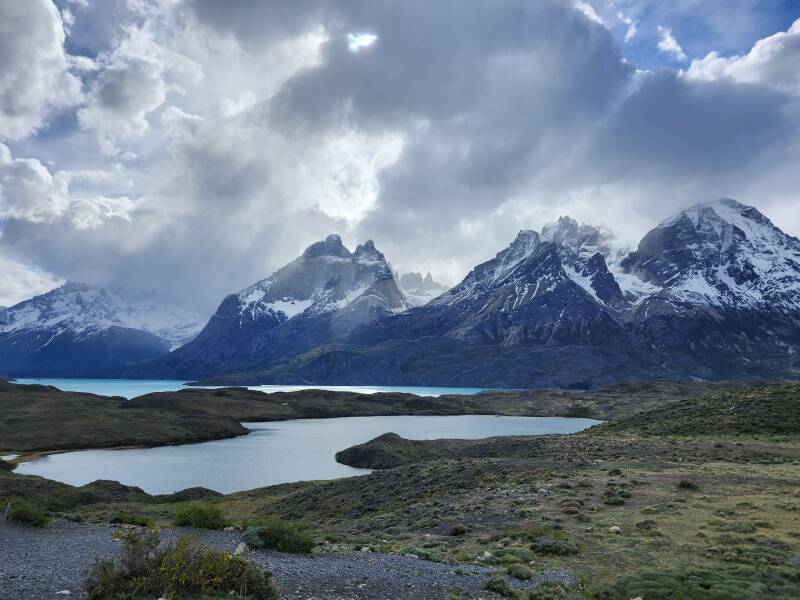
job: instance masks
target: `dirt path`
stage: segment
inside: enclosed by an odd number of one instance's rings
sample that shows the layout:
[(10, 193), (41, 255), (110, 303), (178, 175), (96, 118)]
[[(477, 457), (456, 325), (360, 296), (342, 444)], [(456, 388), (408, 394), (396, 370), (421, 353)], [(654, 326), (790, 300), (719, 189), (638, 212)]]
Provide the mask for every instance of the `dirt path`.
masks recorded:
[[(257, 551), (250, 554), (250, 558), (273, 573), (278, 583), (282, 598), (325, 599), (412, 599), (487, 598), (493, 596), (480, 589), (492, 569), (471, 565), (462, 565), (456, 572), (456, 567), (403, 556), (374, 553), (359, 553), (301, 556), (282, 553)], [(119, 556), (120, 544), (112, 538), (114, 528), (55, 521), (43, 529), (24, 527), (0, 522), (0, 600), (31, 600), (65, 598), (67, 594), (57, 595), (58, 591), (69, 590), (71, 597), (80, 597), (85, 574), (97, 558)], [(240, 540), (237, 533), (205, 531), (200, 534), (210, 546), (232, 552)], [(561, 571), (548, 571), (527, 582), (509, 581), (516, 587), (532, 587), (546, 580), (556, 580), (571, 584), (577, 584), (574, 575)], [(179, 529), (162, 530), (162, 539), (170, 541), (187, 532)]]

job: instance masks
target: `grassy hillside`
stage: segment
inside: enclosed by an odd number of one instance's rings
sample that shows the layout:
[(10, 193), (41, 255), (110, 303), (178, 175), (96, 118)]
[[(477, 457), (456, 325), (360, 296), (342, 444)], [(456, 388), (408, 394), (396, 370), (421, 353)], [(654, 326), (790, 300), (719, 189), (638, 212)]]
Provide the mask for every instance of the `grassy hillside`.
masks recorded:
[(800, 383), (788, 383), (767, 385), (750, 389), (731, 391), (722, 391), (695, 398), (680, 400), (655, 409), (610, 422), (592, 429), (592, 433), (602, 435), (613, 433), (633, 432), (650, 435), (704, 435), (743, 434), (800, 434)]

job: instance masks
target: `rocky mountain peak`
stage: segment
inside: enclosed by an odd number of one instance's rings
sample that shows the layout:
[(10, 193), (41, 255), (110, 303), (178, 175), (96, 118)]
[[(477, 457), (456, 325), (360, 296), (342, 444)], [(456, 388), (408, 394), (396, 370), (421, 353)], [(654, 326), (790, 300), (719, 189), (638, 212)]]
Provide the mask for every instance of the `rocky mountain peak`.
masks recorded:
[(312, 244), (304, 251), (303, 256), (306, 258), (313, 258), (323, 256), (327, 256), (343, 258), (349, 258), (352, 254), (343, 244), (340, 236), (336, 234), (330, 234), (322, 241), (316, 242)]
[(637, 249), (622, 263), (625, 269), (664, 289), (662, 296), (683, 302), (724, 306), (800, 306), (800, 241), (784, 233), (755, 208), (730, 199), (721, 200), (691, 206), (663, 222), (644, 236)]
[(422, 273), (414, 272), (407, 272), (398, 278), (398, 284), (400, 289), (409, 301), (412, 306), (420, 306), (426, 304), (436, 297), (447, 291), (448, 287), (435, 281), (429, 271), (423, 279)]

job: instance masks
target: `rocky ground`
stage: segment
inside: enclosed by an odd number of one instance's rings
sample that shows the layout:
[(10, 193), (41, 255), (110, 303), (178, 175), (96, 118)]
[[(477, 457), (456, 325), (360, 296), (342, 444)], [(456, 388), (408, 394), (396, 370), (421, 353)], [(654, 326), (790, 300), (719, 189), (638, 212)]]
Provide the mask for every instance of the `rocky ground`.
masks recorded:
[[(494, 569), (475, 565), (452, 565), (432, 562), (415, 557), (368, 552), (317, 554), (309, 556), (265, 551), (250, 551), (248, 557), (274, 574), (282, 598), (384, 599), (389, 600), (405, 598), (423, 599), (482, 598), (488, 594), (480, 588)], [(121, 545), (112, 537), (114, 527), (80, 524), (56, 520), (43, 529), (0, 523), (0, 597), (4, 600), (43, 600), (68, 596), (80, 596), (86, 573), (97, 558), (118, 557)], [(577, 585), (577, 578), (565, 570), (550, 570), (524, 582), (507, 579), (517, 589), (533, 588), (544, 581), (559, 581), (568, 586)], [(241, 540), (236, 532), (216, 531), (202, 531), (197, 534), (211, 547), (233, 552)], [(162, 539), (167, 543), (190, 531), (178, 528), (162, 530)]]

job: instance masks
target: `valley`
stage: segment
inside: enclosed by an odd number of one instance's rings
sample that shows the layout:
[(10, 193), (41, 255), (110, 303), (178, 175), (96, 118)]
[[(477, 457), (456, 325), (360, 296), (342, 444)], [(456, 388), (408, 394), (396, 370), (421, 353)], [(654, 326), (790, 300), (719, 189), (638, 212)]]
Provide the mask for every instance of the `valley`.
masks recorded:
[[(730, 387), (699, 386), (665, 401), (670, 384), (660, 390), (663, 399), (639, 411), (637, 385), (605, 391), (606, 401), (586, 395), (590, 407), (610, 400), (620, 406), (607, 423), (576, 434), (472, 440), (412, 441), (386, 434), (361, 446), (341, 450), (338, 461), (377, 470), (368, 475), (328, 481), (294, 483), (223, 495), (202, 488), (158, 497), (107, 480), (78, 488), (0, 469), (0, 496), (23, 496), (42, 504), (58, 518), (80, 522), (66, 527), (52, 525), (50, 536), (96, 537), (102, 549), (114, 528), (93, 529), (88, 523), (106, 524), (123, 512), (169, 527), (179, 507), (200, 500), (218, 506), (231, 524), (268, 516), (306, 525), (315, 540), (315, 558), (340, 562), (324, 581), (300, 577), (303, 561), (293, 560), (287, 573), (281, 555), (253, 551), (254, 558), (278, 574), (279, 587), (286, 595), (318, 592), (346, 598), (400, 598), (501, 597), (479, 588), (490, 583), (499, 594), (538, 598), (657, 598), (695, 597), (702, 592), (712, 598), (795, 598), (800, 588), (796, 567), (800, 549), (800, 437), (798, 384), (764, 382)], [(399, 573), (395, 560), (417, 561), (409, 580), (393, 576), (391, 586), (377, 572)], [(237, 538), (202, 534), (224, 548), (233, 548)], [(383, 567), (376, 572), (360, 571), (358, 565), (370, 558)], [(448, 577), (433, 576), (428, 564), (443, 566)], [(84, 549), (85, 565), (93, 554)], [(73, 575), (61, 580), (75, 583)]]

